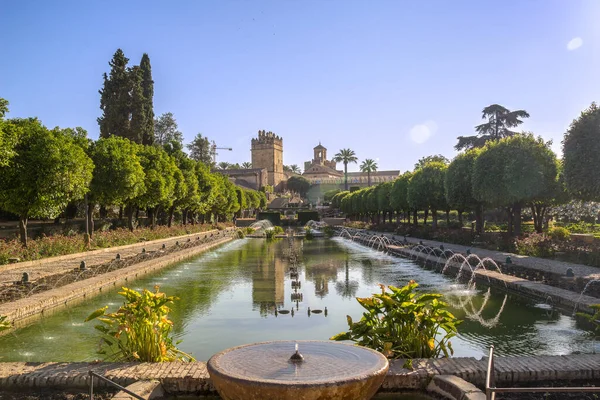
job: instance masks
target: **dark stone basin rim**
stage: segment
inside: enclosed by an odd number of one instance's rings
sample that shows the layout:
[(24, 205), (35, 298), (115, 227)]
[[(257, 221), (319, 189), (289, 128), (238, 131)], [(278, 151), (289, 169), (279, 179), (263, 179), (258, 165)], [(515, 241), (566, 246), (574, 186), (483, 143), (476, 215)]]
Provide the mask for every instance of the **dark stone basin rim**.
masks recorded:
[(329, 387), (342, 386), (349, 383), (364, 381), (374, 377), (386, 374), (389, 368), (389, 361), (380, 352), (364, 347), (350, 344), (337, 342), (331, 342), (332, 344), (353, 347), (357, 347), (363, 350), (374, 353), (379, 356), (385, 361), (381, 368), (371, 370), (366, 373), (362, 373), (351, 377), (335, 378), (325, 378), (317, 380), (307, 381), (282, 381), (274, 379), (246, 378), (226, 374), (214, 368), (211, 361), (226, 353), (228, 353), (237, 349), (257, 345), (261, 345), (273, 343), (289, 343), (293, 342), (299, 344), (312, 342), (317, 343), (327, 343), (327, 341), (317, 340), (300, 340), (296, 341), (290, 340), (281, 340), (279, 341), (267, 341), (241, 345), (226, 349), (212, 356), (207, 363), (207, 369), (210, 376), (216, 375), (220, 378), (241, 383), (247, 386), (251, 386), (289, 388), (298, 388), (319, 386), (324, 387)]

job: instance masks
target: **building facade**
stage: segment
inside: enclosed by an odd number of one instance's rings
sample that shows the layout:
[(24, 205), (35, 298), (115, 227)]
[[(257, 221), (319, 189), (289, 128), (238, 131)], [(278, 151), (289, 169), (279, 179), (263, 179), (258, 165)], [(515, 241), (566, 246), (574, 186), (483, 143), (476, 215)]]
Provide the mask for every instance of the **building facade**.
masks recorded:
[(267, 173), (267, 183), (277, 189), (285, 179), (283, 168), (283, 143), (282, 138), (269, 131), (258, 131), (258, 137), (251, 140), (251, 159), (253, 168), (266, 169)]

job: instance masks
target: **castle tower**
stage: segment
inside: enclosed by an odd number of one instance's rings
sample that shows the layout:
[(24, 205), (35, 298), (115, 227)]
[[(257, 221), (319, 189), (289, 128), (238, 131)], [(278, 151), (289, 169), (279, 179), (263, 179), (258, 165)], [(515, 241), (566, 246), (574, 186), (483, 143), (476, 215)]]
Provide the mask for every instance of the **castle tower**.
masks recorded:
[(253, 168), (266, 168), (268, 175), (268, 184), (276, 188), (285, 178), (283, 171), (283, 145), (282, 138), (269, 131), (258, 131), (258, 137), (251, 140), (251, 155)]

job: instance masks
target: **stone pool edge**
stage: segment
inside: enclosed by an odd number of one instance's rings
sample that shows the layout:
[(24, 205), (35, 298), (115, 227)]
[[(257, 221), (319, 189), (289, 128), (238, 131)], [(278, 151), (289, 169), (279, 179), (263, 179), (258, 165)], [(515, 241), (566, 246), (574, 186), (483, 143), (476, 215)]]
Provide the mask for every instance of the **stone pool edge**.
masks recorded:
[[(205, 362), (183, 363), (179, 362), (161, 363), (110, 363), (106, 362), (90, 363), (85, 362), (67, 363), (56, 363), (9, 362), (0, 364), (0, 391), (34, 391), (52, 388), (62, 390), (69, 389), (88, 390), (90, 370), (105, 376), (123, 386), (128, 386), (136, 382), (153, 380), (160, 382), (164, 391), (170, 395), (214, 395), (216, 392), (210, 380)], [(600, 355), (588, 354), (584, 355), (502, 357), (495, 357), (496, 383), (500, 386), (546, 385), (569, 384), (575, 382), (600, 383)], [(487, 364), (487, 360), (468, 357), (443, 359), (414, 359), (412, 371), (403, 367), (405, 360), (392, 360), (380, 392), (391, 392), (410, 389), (415, 390), (426, 390), (433, 380), (445, 376), (455, 376), (480, 388), (484, 386)], [(100, 388), (107, 387), (96, 379), (94, 386)]]
[[(179, 251), (157, 258), (134, 264), (128, 267), (69, 284), (61, 287), (43, 292), (11, 302), (0, 304), (0, 315), (5, 315), (13, 325), (13, 329), (21, 327), (31, 323), (43, 316), (58, 311), (62, 308), (85, 300), (99, 294), (105, 289), (114, 287), (118, 284), (127, 282), (131, 279), (135, 279), (197, 255), (232, 240), (233, 236), (225, 236), (212, 242)], [(12, 329), (0, 332), (0, 335), (10, 334)]]

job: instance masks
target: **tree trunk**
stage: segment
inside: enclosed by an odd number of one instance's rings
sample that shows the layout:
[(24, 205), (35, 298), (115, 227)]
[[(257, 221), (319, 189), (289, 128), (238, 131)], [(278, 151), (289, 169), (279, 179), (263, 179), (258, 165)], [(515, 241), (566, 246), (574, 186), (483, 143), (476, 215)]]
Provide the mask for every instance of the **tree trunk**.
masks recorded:
[(483, 233), (484, 227), (483, 209), (483, 205), (480, 204), (475, 207), (476, 223), (476, 233), (479, 235)]
[(188, 210), (186, 209), (185, 208), (182, 212), (182, 223), (184, 226), (187, 225), (187, 220)]
[(450, 211), (448, 208), (446, 211), (446, 218), (447, 228), (451, 227), (450, 226), (450, 214), (449, 216)]
[(514, 218), (513, 216), (514, 230), (513, 234), (517, 237), (521, 235), (521, 215), (522, 207), (520, 203), (518, 203), (513, 206), (513, 210)]
[(87, 232), (90, 238), (92, 238), (93, 237), (94, 227), (93, 213), (94, 205), (93, 203), (88, 203), (87, 206), (86, 214), (87, 222)]
[(433, 229), (437, 229), (437, 210), (433, 209), (432, 210), (432, 227)]
[(546, 212), (547, 208), (545, 205), (537, 204), (532, 204), (531, 207), (532, 214), (534, 222), (534, 226), (537, 233), (542, 233), (544, 228), (544, 223), (546, 216)]
[(123, 218), (123, 208), (122, 204), (119, 208), (119, 220), (122, 220)]
[(428, 225), (427, 224), (428, 217), (429, 215), (429, 209), (425, 209), (424, 212), (424, 226)]
[(463, 210), (457, 210), (458, 216), (458, 221), (460, 225), (460, 226), (462, 230), (463, 222)]
[(170, 228), (172, 225), (174, 213), (174, 206), (171, 206), (169, 209), (169, 213), (167, 226)]
[(345, 191), (348, 191), (347, 173), (347, 162), (344, 162), (344, 173), (345, 181), (344, 179), (345, 185)]
[(506, 212), (507, 210), (508, 218), (508, 224), (507, 228), (508, 234), (509, 236), (513, 236), (513, 211), (511, 207), (507, 207)]
[(368, 172), (368, 187), (372, 186), (371, 185), (371, 179), (370, 172)]
[(105, 206), (101, 205), (100, 208), (99, 214), (100, 218), (105, 219), (107, 216), (107, 210)]
[(133, 232), (135, 228), (134, 223), (134, 216), (135, 208), (132, 206), (127, 206), (125, 211), (126, 211), (127, 218), (128, 224), (128, 229), (132, 232)]
[(27, 216), (21, 216), (19, 223), (19, 227), (20, 237), (21, 242), (24, 247), (27, 247), (28, 243), (27, 230), (27, 226), (28, 220)]
[(417, 210), (413, 210), (413, 224), (416, 228), (418, 225), (418, 214)]
[(393, 217), (394, 213), (393, 211), (389, 211), (389, 223), (392, 224), (393, 224)]

